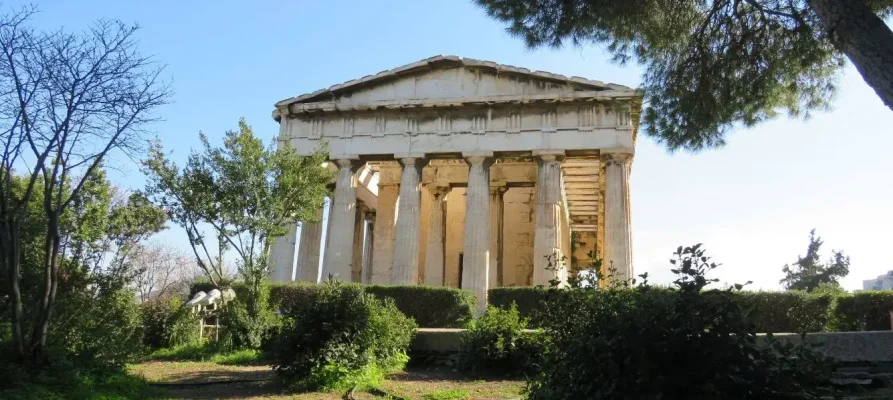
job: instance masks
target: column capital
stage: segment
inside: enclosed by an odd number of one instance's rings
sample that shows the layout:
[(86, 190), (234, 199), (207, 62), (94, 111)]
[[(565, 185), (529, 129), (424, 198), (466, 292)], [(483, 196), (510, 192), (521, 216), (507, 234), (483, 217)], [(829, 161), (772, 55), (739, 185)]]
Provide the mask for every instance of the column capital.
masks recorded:
[(493, 164), (495, 160), (492, 152), (463, 152), (462, 155), (464, 159), (469, 166), (477, 166), (479, 165), (487, 168)]
[(633, 158), (633, 154), (629, 153), (615, 153), (603, 153), (601, 156), (601, 161), (607, 165), (627, 165), (631, 162)]
[[(350, 168), (355, 171), (364, 165), (365, 165), (365, 161), (359, 160), (358, 156), (337, 156), (339, 157), (330, 159), (340, 168)], [(354, 157), (356, 158), (349, 158)]]
[(428, 190), (435, 196), (442, 196), (447, 194), (451, 191), (451, 186), (434, 183), (428, 183), (423, 186)]
[(422, 168), (427, 165), (429, 160), (422, 154), (421, 156), (417, 155), (406, 155), (399, 158), (397, 160), (403, 168), (414, 167), (418, 168)]
[(565, 150), (533, 150), (532, 155), (544, 161), (563, 161), (565, 157)]
[(502, 181), (498, 181), (496, 182), (490, 182), (490, 194), (493, 195), (505, 193), (507, 190), (507, 186), (506, 182)]

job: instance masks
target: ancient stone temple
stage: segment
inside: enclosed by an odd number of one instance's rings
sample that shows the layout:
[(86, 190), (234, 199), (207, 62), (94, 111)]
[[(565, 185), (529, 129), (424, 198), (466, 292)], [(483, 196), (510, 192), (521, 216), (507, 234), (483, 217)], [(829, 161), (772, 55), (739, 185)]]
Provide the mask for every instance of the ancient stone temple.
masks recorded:
[(595, 250), (614, 269), (616, 278), (625, 279), (633, 275), (631, 240), (629, 179), (642, 93), (628, 87), (453, 56), (438, 56), (275, 103), (274, 117), (280, 124), (279, 143), (306, 155), (325, 142), (330, 150), (330, 167), (338, 173), (324, 240), (322, 223), (300, 223), (300, 243), (296, 244), (298, 222), (273, 248), (274, 280), (315, 280), (331, 275), (340, 280), (379, 284), (419, 284), (467, 288), (484, 300), (489, 287), (545, 284), (591, 262), (587, 254)]

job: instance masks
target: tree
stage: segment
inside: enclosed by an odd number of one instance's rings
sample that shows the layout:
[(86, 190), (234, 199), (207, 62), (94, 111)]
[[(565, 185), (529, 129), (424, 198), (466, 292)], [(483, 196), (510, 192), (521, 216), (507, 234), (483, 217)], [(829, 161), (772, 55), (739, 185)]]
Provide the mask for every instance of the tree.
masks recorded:
[(882, 19), (893, 15), (893, 0), (651, 0), (635, 1), (599, 0), (476, 0), (491, 17), (509, 24), (508, 33), (523, 38), (529, 47), (550, 46), (559, 47), (568, 41), (577, 46), (585, 42), (606, 44), (615, 61), (622, 63), (634, 60), (644, 65), (643, 87), (647, 105), (642, 116), (644, 132), (672, 150), (683, 149), (695, 151), (724, 144), (725, 134), (736, 125), (751, 126), (786, 112), (791, 116), (809, 117), (812, 112), (830, 107), (844, 62), (844, 55), (848, 57), (886, 105), (893, 110), (893, 33)]
[[(164, 207), (171, 219), (185, 229), (198, 264), (215, 286), (221, 284), (223, 252), (233, 250), (236, 254), (238, 271), (248, 288), (248, 312), (253, 315), (258, 306), (256, 302), (263, 282), (270, 270), (269, 261), (270, 252), (274, 239), (286, 233), (286, 227), (299, 221), (313, 221), (316, 217), (316, 210), (322, 206), (332, 175), (323, 165), (327, 156), (326, 148), (319, 148), (314, 154), (304, 157), (298, 156), (292, 148), (286, 146), (278, 150), (266, 146), (256, 137), (243, 118), (239, 123), (239, 131), (226, 131), (222, 147), (212, 147), (205, 134), (199, 134), (204, 148), (202, 153), (193, 151), (185, 167), (181, 172), (164, 154), (159, 144), (154, 147), (144, 167), (150, 179), (146, 191), (156, 203)], [(218, 243), (218, 254), (212, 257), (202, 230), (202, 225), (210, 227)]]
[(846, 276), (849, 272), (850, 258), (841, 251), (832, 251), (832, 256), (824, 265), (820, 261), (819, 251), (823, 243), (820, 237), (816, 237), (814, 228), (810, 233), (810, 240), (806, 255), (799, 258), (792, 266), (787, 264), (782, 268), (786, 276), (779, 282), (788, 290), (803, 290), (811, 292), (816, 289), (831, 286), (839, 287), (838, 279)]
[[(0, 268), (8, 280), (14, 352), (20, 362), (34, 360), (43, 355), (60, 279), (59, 267), (62, 244), (62, 217), (84, 191), (91, 178), (112, 151), (131, 153), (139, 149), (147, 125), (155, 120), (151, 113), (169, 99), (169, 88), (159, 79), (162, 69), (155, 62), (139, 53), (134, 35), (138, 28), (115, 21), (99, 21), (83, 33), (71, 33), (60, 30), (48, 32), (37, 31), (26, 24), (36, 10), (26, 8), (0, 17), (0, 144), (2, 160), (0, 164)], [(38, 215), (45, 217), (46, 227), (42, 253), (41, 291), (34, 307), (23, 307), (20, 284), (22, 243), (21, 228), (37, 215), (30, 207), (36, 192), (41, 192), (43, 203)], [(29, 313), (31, 332), (28, 338), (24, 332), (25, 310)], [(22, 172), (24, 179), (14, 179), (17, 170)]]
[[(134, 275), (131, 265), (133, 250), (139, 241), (164, 228), (164, 213), (138, 196), (127, 196), (110, 185), (104, 171), (99, 169), (85, 179), (84, 188), (60, 217), (60, 232), (59, 277), (52, 323), (48, 327), (47, 344), (56, 355), (62, 355), (80, 369), (93, 368), (99, 366), (119, 366), (139, 349), (132, 345), (140, 343), (139, 308), (129, 282)], [(19, 233), (21, 240), (19, 289), (26, 316), (39, 306), (43, 291), (44, 245), (47, 234), (47, 216), (42, 213), (44, 202), (42, 191), (35, 191), (28, 205), (30, 216)], [(28, 175), (21, 174), (12, 176), (16, 195), (20, 196), (27, 186)], [(9, 285), (5, 276), (0, 276), (0, 299), (9, 299)], [(0, 324), (5, 325), (11, 315), (5, 312), (0, 315)], [(26, 331), (34, 321), (25, 318), (23, 327)], [(71, 188), (67, 186), (61, 190), (68, 193)], [(116, 346), (107, 346), (114, 339)], [(0, 356), (0, 362), (5, 361), (5, 357)], [(125, 217), (136, 215), (140, 218)]]
[(161, 243), (151, 243), (144, 245), (139, 245), (134, 248), (130, 260), (131, 267), (136, 273), (134, 282), (141, 302), (162, 298), (178, 291), (192, 277), (193, 257), (179, 250)]

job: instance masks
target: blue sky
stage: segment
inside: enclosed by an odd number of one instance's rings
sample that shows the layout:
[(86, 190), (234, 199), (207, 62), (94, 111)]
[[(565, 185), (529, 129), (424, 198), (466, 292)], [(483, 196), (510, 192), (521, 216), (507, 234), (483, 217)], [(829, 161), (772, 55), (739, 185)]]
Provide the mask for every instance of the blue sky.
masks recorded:
[[(269, 117), (276, 101), (439, 54), (451, 54), (569, 75), (575, 75), (633, 86), (639, 85), (640, 68), (608, 63), (606, 53), (597, 47), (529, 50), (469, 1), (249, 1), (81, 1), (37, 1), (41, 11), (34, 24), (46, 28), (82, 29), (98, 18), (114, 18), (143, 26), (138, 35), (143, 52), (166, 64), (175, 92), (174, 103), (158, 110), (164, 120), (151, 128), (180, 161), (198, 142), (198, 131), (205, 131), (214, 141), (244, 116), (261, 137), (272, 139), (279, 126)], [(809, 230), (815, 227), (824, 238), (827, 256), (832, 248), (845, 250), (852, 258), (851, 274), (842, 281), (846, 289), (861, 289), (861, 281), (893, 269), (888, 252), (893, 224), (893, 156), (893, 113), (885, 107), (851, 66), (841, 78), (841, 92), (833, 112), (819, 114), (807, 122), (781, 119), (731, 133), (726, 147), (695, 154), (669, 153), (641, 135), (632, 172), (631, 194), (636, 273), (648, 272), (656, 282), (671, 282), (668, 259), (676, 245), (703, 242), (715, 259), (724, 265), (714, 274), (724, 282), (754, 281), (754, 288), (780, 289), (781, 267), (805, 252)], [(111, 160), (118, 172), (111, 175), (118, 185), (139, 190), (145, 181), (137, 167), (124, 157)], [(184, 235), (172, 230), (162, 235), (169, 242), (181, 242)], [(6, 2), (4, 7), (17, 7), (21, 2)]]

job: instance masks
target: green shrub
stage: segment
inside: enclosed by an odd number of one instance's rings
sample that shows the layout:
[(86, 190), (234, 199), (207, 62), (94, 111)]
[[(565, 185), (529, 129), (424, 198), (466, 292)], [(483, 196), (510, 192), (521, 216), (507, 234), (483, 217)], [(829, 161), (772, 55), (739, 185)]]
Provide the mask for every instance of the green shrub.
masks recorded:
[(520, 317), (514, 303), (509, 309), (502, 309), (490, 306), (484, 314), (476, 320), (470, 323), (462, 338), (463, 352), (463, 369), (473, 372), (506, 373), (520, 373), (533, 371), (543, 348), (537, 345), (539, 336), (524, 331), (527, 327), (527, 320)]
[(199, 329), (200, 324), (199, 319), (199, 315), (189, 307), (180, 304), (168, 317), (165, 323), (164, 329), (163, 340), (165, 347), (195, 346), (203, 344), (202, 335)]
[[(434, 287), (418, 285), (395, 286), (379, 285), (362, 285), (366, 292), (382, 299), (391, 299), (402, 313), (414, 319), (420, 327), (463, 327), (473, 319), (473, 312), (476, 299), (470, 291), (445, 287)], [(296, 305), (300, 305), (317, 295), (322, 285), (317, 284), (296, 283), (281, 285), (273, 285), (271, 289), (271, 303), (279, 308), (285, 313)]]
[(56, 303), (56, 318), (50, 326), (48, 346), (55, 352), (58, 361), (70, 364), (85, 372), (102, 374), (121, 372), (126, 363), (134, 361), (144, 353), (142, 319), (141, 308), (133, 291), (126, 289), (109, 289), (103, 288), (94, 293), (90, 290), (65, 294), (64, 299)]
[(541, 308), (550, 296), (560, 295), (560, 292), (541, 287), (503, 287), (488, 289), (488, 301), (490, 305), (503, 309), (507, 309), (515, 305), (521, 317), (529, 320), (532, 326), (539, 326), (538, 319)]
[(381, 300), (365, 292), (363, 287), (356, 285), (348, 285), (331, 282), (322, 285), (306, 302), (289, 306), (287, 318), (292, 323), (284, 327), (274, 352), (277, 362), (274, 368), (287, 387), (301, 391), (326, 390), (341, 390), (353, 387), (366, 388), (377, 386), (386, 373), (401, 369), (408, 359), (406, 352), (417, 325), (399, 311), (391, 300)]
[(698, 246), (677, 249), (673, 272), (677, 274), (676, 291), (653, 290), (645, 283), (632, 289), (604, 290), (578, 287), (564, 290), (564, 295), (551, 297), (544, 305), (544, 330), (549, 340), (549, 349), (540, 361), (540, 372), (529, 383), (531, 399), (778, 399), (815, 398), (829, 391), (830, 366), (827, 360), (809, 347), (777, 344), (768, 348), (757, 345), (756, 327), (746, 316), (747, 309), (736, 296), (736, 289), (703, 291), (705, 286), (716, 281), (704, 275), (715, 266)]
[[(828, 331), (833, 329), (832, 321), (835, 296), (829, 293), (815, 294), (798, 291), (780, 292), (755, 292), (739, 291), (734, 294), (735, 301), (739, 301), (748, 312), (748, 318), (756, 325), (759, 332), (764, 333), (770, 332), (774, 333), (789, 332), (795, 333)], [(540, 287), (510, 287), (489, 289), (489, 300), (491, 305), (504, 309), (513, 304), (517, 304), (520, 315), (529, 319), (531, 327), (541, 326), (540, 319), (543, 306), (551, 297), (563, 295), (563, 292)], [(671, 297), (673, 290), (668, 288), (652, 288), (652, 296), (662, 292)], [(596, 300), (604, 291), (595, 291)]]
[(223, 328), (219, 338), (218, 347), (224, 351), (232, 351), (240, 349), (260, 349), (278, 334), (281, 327), (281, 320), (272, 310), (270, 303), (270, 289), (268, 285), (262, 285), (258, 294), (258, 298), (255, 303), (257, 308), (254, 313), (249, 312), (250, 305), (244, 297), (240, 298), (237, 293), (236, 298), (223, 306), (219, 317)]
[(454, 328), (463, 327), (473, 319), (473, 314), (476, 302), (476, 298), (471, 291), (445, 287), (435, 287), (419, 285), (395, 286), (373, 285), (366, 287), (366, 292), (371, 294), (381, 299), (392, 299), (399, 310), (404, 314), (414, 319), (420, 327), (450, 327)]
[(168, 339), (165, 333), (168, 324), (173, 314), (182, 306), (183, 302), (181, 299), (170, 297), (171, 298), (158, 299), (145, 302), (141, 304), (143, 323), (143, 343), (148, 348), (154, 350), (168, 345)]
[(837, 298), (837, 305), (834, 311), (834, 316), (836, 320), (836, 328), (840, 331), (864, 331), (891, 330), (890, 314), (893, 310), (893, 291), (889, 290), (882, 291), (870, 291), (857, 293)]
[(740, 302), (748, 311), (748, 317), (756, 326), (757, 331), (763, 333), (792, 333), (831, 331), (832, 309), (835, 303), (835, 296), (828, 294), (815, 294), (799, 291), (773, 292), (750, 292), (740, 291), (735, 293), (735, 299)]

